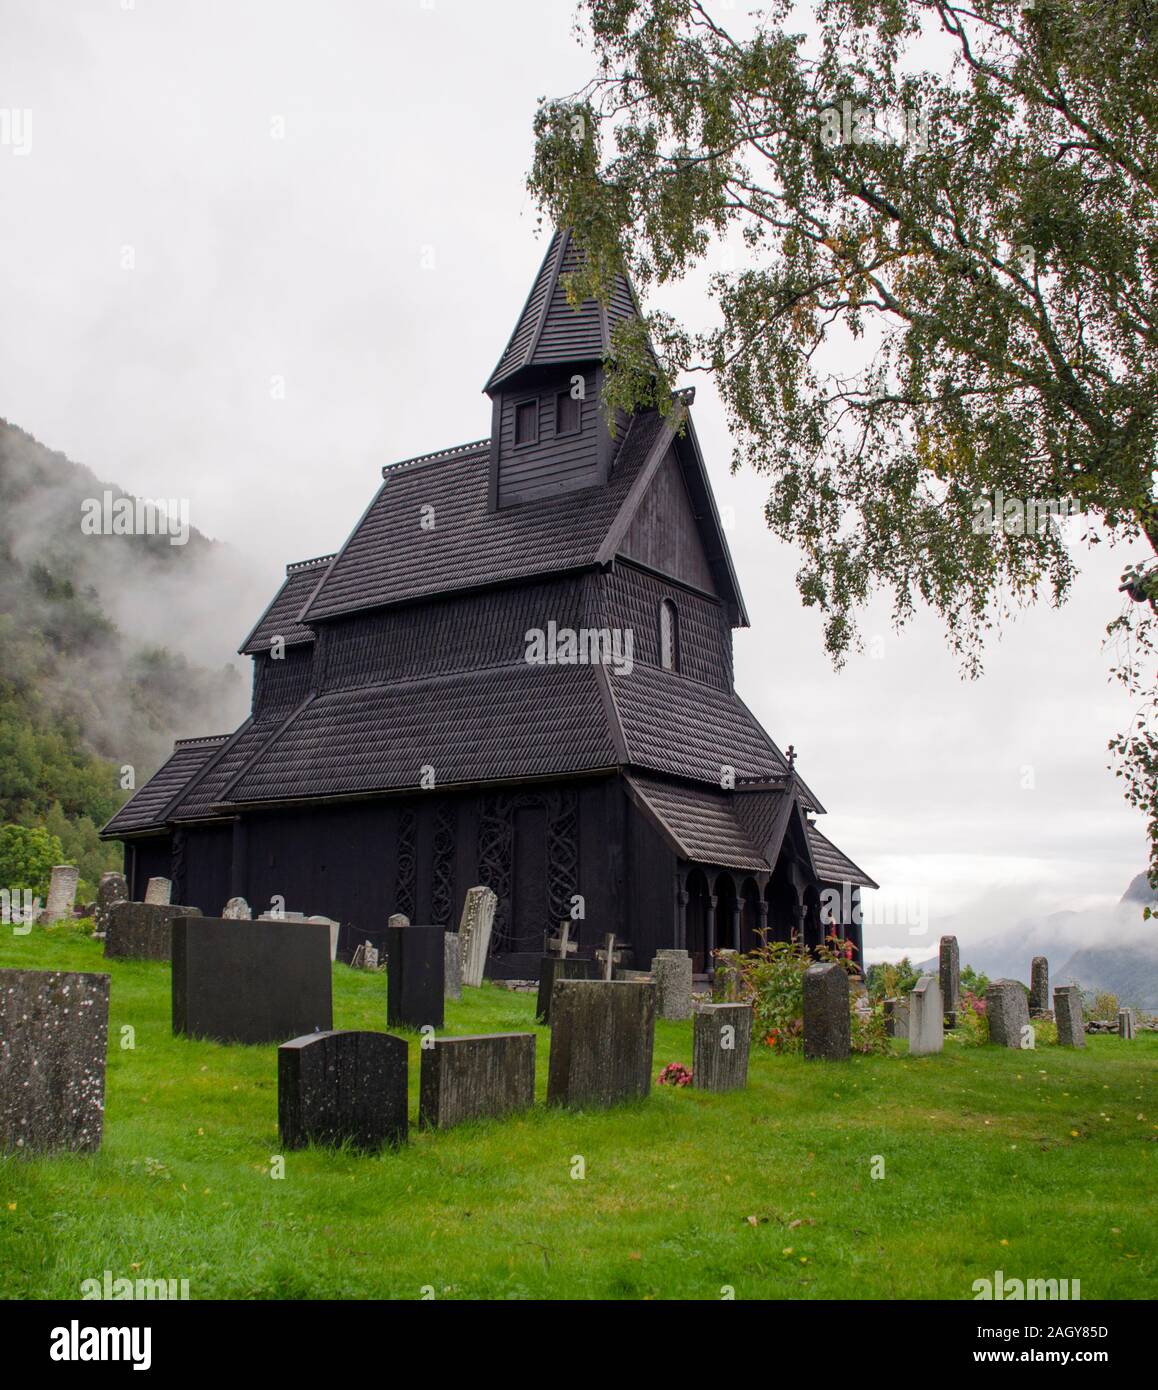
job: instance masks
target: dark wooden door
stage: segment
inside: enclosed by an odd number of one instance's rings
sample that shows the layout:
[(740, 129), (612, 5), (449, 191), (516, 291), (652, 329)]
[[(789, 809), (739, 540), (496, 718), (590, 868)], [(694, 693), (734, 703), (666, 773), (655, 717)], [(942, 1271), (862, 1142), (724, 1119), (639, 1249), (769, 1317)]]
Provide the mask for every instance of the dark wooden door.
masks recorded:
[(542, 952), (543, 931), (548, 927), (548, 874), (547, 814), (544, 806), (519, 807), (514, 813), (513, 838), (511, 950), (515, 952)]

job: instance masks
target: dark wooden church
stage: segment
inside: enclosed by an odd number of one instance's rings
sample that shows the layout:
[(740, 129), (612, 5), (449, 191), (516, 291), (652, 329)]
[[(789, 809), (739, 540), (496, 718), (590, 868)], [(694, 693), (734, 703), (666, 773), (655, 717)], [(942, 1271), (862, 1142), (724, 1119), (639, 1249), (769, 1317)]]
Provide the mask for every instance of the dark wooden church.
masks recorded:
[(639, 311), (626, 278), (608, 303), (569, 307), (562, 279), (577, 251), (565, 231), (555, 234), (509, 342), (485, 388), (492, 403), (491, 437), (388, 466), (369, 506), (338, 553), (289, 565), (284, 583), (240, 650), (254, 659), (252, 714), (235, 733), (178, 741), (171, 758), (101, 831), (125, 844), (125, 870), (135, 899), (154, 874), (173, 879), (173, 899), (216, 915), (231, 895), (341, 919), (343, 950), (378, 936), (394, 911), (423, 923), (456, 925), (467, 888), (487, 883), (499, 896), (490, 969), (495, 976), (533, 976), (547, 931), (568, 917), (585, 956), (613, 931), (635, 967), (647, 967), (657, 947), (686, 946), (703, 973), (715, 947), (752, 948), (761, 933), (815, 943), (834, 929), (822, 905), (839, 898), (836, 929), (860, 954), (859, 887), (876, 885), (815, 827), (824, 808), (734, 691), (731, 630), (748, 622), (690, 415), (691, 393), (678, 394), (669, 413), (639, 412), (609, 430), (598, 405), (613, 322)]

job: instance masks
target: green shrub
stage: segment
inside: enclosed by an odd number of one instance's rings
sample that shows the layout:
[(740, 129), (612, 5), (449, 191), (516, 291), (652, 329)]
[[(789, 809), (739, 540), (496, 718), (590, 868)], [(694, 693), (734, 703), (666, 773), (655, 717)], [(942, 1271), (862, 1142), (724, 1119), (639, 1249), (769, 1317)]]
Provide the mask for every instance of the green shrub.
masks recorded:
[(869, 967), (866, 973), (866, 982), (870, 1000), (882, 1002), (886, 999), (906, 997), (916, 985), (920, 977), (920, 971), (913, 965), (907, 955), (897, 962), (880, 962)]
[(0, 887), (8, 889), (27, 889), (42, 897), (47, 894), (53, 866), (63, 862), (63, 848), (59, 838), (43, 828), (7, 824), (0, 827)]
[[(803, 975), (810, 965), (819, 962), (840, 964), (853, 975), (856, 968), (847, 955), (845, 945), (833, 937), (812, 952), (798, 942), (766, 942), (748, 954), (727, 957), (738, 978), (738, 997), (751, 1001), (754, 1009), (753, 1038), (778, 1051), (800, 1051), (803, 1039)], [(861, 1022), (854, 1011), (852, 1025), (853, 1037), (863, 1044), (857, 1050), (878, 1051), (876, 1024)], [(879, 1036), (884, 1039), (883, 1015), (879, 1021)], [(856, 998), (852, 996), (849, 1003), (851, 1010)]]

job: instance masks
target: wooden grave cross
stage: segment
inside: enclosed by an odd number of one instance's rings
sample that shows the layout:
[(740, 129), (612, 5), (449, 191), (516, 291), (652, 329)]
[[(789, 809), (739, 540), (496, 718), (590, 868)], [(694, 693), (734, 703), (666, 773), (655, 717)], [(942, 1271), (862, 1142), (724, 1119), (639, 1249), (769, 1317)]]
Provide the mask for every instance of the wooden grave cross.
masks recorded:
[(549, 937), (547, 943), (548, 953), (556, 955), (560, 960), (566, 960), (568, 956), (576, 953), (578, 948), (577, 942), (570, 942), (570, 921), (562, 921), (560, 925), (560, 934), (556, 937)]
[(603, 962), (603, 979), (606, 983), (613, 979), (614, 966), (620, 962), (623, 957), (623, 951), (616, 949), (616, 936), (612, 933), (606, 936), (604, 950), (595, 952), (596, 960)]

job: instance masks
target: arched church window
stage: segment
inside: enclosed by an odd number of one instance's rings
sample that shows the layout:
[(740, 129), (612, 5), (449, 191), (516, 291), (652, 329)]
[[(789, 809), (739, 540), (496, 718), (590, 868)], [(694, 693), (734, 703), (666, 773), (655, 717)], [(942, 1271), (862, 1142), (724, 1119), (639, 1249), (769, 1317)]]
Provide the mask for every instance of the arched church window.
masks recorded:
[(660, 662), (663, 668), (675, 671), (679, 669), (679, 652), (678, 613), (675, 603), (668, 597), (661, 601), (659, 609), (659, 636)]

